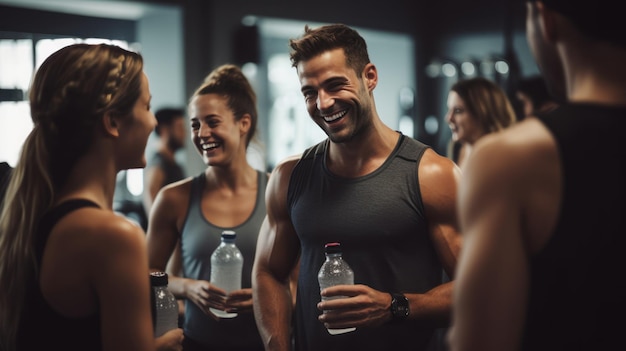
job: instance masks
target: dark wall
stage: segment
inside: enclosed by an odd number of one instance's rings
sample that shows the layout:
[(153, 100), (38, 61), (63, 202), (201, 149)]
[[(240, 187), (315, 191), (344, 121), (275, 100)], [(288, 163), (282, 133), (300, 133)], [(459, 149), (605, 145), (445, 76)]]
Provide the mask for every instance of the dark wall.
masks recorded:
[(0, 6), (0, 31), (32, 33), (39, 34), (46, 36), (71, 36), (82, 37), (113, 38), (130, 42), (134, 42), (136, 33), (135, 21), (73, 15), (54, 12), (28, 9), (4, 6)]

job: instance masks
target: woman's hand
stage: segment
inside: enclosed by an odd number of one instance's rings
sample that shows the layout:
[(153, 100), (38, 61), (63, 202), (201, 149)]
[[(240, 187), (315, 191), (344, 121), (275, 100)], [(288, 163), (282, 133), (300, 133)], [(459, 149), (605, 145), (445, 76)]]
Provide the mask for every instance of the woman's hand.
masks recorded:
[(156, 351), (182, 351), (182, 343), (184, 339), (183, 331), (180, 327), (169, 331), (159, 337), (155, 338)]

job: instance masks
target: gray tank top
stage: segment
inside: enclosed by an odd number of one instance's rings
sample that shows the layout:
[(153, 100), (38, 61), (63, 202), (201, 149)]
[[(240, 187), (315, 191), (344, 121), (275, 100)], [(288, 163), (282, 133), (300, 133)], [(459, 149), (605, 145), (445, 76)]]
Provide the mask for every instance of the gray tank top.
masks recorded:
[(442, 282), (442, 267), (430, 239), (418, 182), (417, 170), (419, 162), (427, 146), (414, 139), (401, 135), (397, 145), (387, 160), (374, 172), (363, 177), (347, 179), (334, 175), (327, 169), (326, 159), (329, 140), (324, 141), (306, 151), (292, 172), (288, 193), (288, 208), (294, 226), (301, 243), (301, 261), (295, 315), (296, 350), (425, 350), (430, 341), (434, 331), (423, 327), (414, 321), (383, 325), (375, 328), (360, 328), (350, 333), (331, 336), (318, 320), (319, 311), (315, 306), (320, 300), (317, 273), (324, 260), (324, 244), (330, 242), (340, 242), (343, 250), (343, 256), (354, 271), (355, 284), (364, 284), (383, 292), (406, 292), (421, 293), (429, 290)]
[[(242, 288), (251, 288), (251, 273), (259, 230), (266, 214), (265, 201), (265, 190), (267, 182), (267, 173), (258, 171), (258, 188), (256, 204), (252, 214), (246, 221), (237, 226), (228, 228), (215, 226), (204, 217), (201, 207), (201, 195), (205, 186), (206, 180), (204, 173), (197, 176), (192, 180), (188, 210), (181, 234), (181, 243), (184, 277), (202, 280), (210, 280), (210, 258), (213, 251), (220, 243), (221, 234), (223, 230), (233, 230), (237, 233), (236, 244), (244, 258), (242, 277)], [(263, 345), (252, 313), (241, 314), (234, 319), (223, 319), (218, 322), (206, 315), (192, 302), (186, 303), (184, 330), (186, 336), (207, 347), (216, 349), (231, 348), (256, 348)]]

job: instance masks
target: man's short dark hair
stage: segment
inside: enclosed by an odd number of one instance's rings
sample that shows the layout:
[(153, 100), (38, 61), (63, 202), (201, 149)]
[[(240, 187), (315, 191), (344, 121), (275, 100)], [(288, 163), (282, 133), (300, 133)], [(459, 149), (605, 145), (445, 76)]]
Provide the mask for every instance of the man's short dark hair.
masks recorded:
[(304, 29), (304, 34), (299, 38), (289, 40), (289, 45), (291, 49), (290, 59), (294, 68), (302, 61), (306, 61), (326, 51), (340, 48), (344, 50), (347, 65), (352, 68), (355, 72), (360, 73), (363, 69), (370, 61), (365, 40), (362, 37), (357, 31), (344, 24), (339, 23), (322, 26), (314, 29), (306, 25)]
[(575, 26), (582, 32), (597, 40), (607, 41), (626, 48), (626, 27), (623, 20), (622, 1), (614, 0), (596, 0), (592, 1), (584, 0), (525, 0), (531, 2), (542, 2), (547, 7), (557, 12), (570, 19)]
[(550, 93), (548, 89), (545, 81), (543, 77), (539, 75), (531, 75), (533, 76), (524, 77), (519, 80), (516, 90), (525, 94), (529, 97), (533, 104), (534, 108), (538, 108), (542, 105), (551, 101), (555, 101), (555, 99)]
[(162, 108), (156, 111), (155, 114), (158, 124), (155, 130), (156, 134), (160, 136), (160, 126), (167, 125), (171, 125), (173, 120), (177, 118), (185, 117), (185, 110), (181, 108), (165, 107), (167, 108)]

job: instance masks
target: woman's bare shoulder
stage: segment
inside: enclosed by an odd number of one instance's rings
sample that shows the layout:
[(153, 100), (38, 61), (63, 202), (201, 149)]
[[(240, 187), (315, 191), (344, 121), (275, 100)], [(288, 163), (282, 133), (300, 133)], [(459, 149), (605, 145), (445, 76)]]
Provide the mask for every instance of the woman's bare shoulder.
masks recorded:
[(61, 220), (55, 228), (54, 233), (64, 237), (69, 241), (88, 242), (93, 244), (84, 247), (109, 246), (119, 244), (135, 244), (144, 238), (145, 233), (139, 224), (129, 219), (122, 214), (113, 211), (96, 208), (82, 208), (71, 213)]
[(110, 210), (95, 208), (81, 208), (70, 213), (57, 223), (50, 235), (46, 247), (46, 255), (57, 258), (64, 256), (63, 260), (69, 262), (78, 262), (88, 271), (101, 269), (97, 267), (108, 265), (113, 260), (123, 257), (133, 257), (140, 258), (145, 256), (145, 233), (140, 225), (130, 220), (123, 215)]

